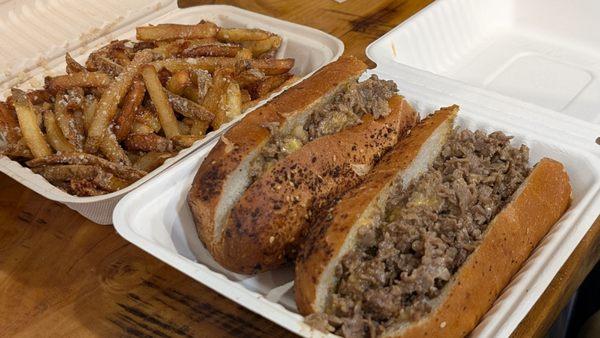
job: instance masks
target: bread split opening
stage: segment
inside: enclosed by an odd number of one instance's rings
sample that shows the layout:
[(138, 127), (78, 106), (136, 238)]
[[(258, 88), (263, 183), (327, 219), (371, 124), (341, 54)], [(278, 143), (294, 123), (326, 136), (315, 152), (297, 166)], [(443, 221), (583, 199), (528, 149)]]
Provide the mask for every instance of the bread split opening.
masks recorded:
[(250, 171), (251, 183), (255, 180), (274, 163), (299, 149), (305, 144), (323, 136), (334, 134), (344, 129), (361, 123), (361, 117), (367, 114), (372, 114), (375, 119), (389, 114), (388, 100), (396, 93), (397, 89), (394, 82), (379, 79), (376, 75), (372, 75), (369, 79), (359, 82), (355, 79), (345, 85), (333, 95), (314, 107), (300, 119), (294, 120), (284, 126), (275, 123), (264, 125), (271, 130), (271, 138), (251, 163)]
[(335, 270), (335, 283), (327, 299), (324, 313), (313, 314), (307, 320), (315, 327), (348, 337), (380, 336), (387, 328), (400, 326), (405, 323), (416, 321), (430, 313), (436, 305), (445, 286), (482, 240), (489, 223), (505, 206), (530, 173), (528, 148), (523, 145), (515, 147), (510, 144), (510, 138), (501, 132), (495, 132), (487, 135), (483, 132), (455, 129), (430, 168), (402, 190), (403, 184), (397, 184), (397, 191), (392, 192), (374, 225), (360, 228), (353, 249), (342, 257)]

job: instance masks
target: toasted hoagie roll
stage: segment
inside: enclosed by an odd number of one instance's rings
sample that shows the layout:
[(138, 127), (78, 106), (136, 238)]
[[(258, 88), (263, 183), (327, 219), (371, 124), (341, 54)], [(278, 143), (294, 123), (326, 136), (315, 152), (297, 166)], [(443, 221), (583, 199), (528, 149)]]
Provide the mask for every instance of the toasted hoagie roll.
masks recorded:
[(539, 242), (566, 210), (570, 202), (571, 188), (564, 166), (555, 160), (544, 158), (531, 169), (528, 164), (528, 150), (524, 145), (519, 148), (510, 145), (510, 138), (499, 132), (489, 134), (453, 129), (453, 121), (458, 107), (454, 106), (439, 111), (425, 119), (379, 161), (360, 186), (347, 192), (335, 205), (321, 215), (319, 224), (315, 226), (297, 258), (295, 288), (298, 309), (312, 326), (347, 337), (463, 337), (473, 329)]
[[(188, 196), (188, 200), (200, 238), (214, 258), (225, 267), (235, 272), (250, 273), (272, 269), (293, 260), (296, 246), (311, 221), (310, 213), (333, 196), (341, 193), (359, 182), (374, 162), (416, 123), (418, 116), (408, 103), (395, 94), (395, 83), (373, 78), (360, 82), (356, 81), (366, 68), (365, 64), (353, 58), (343, 58), (319, 70), (312, 76), (284, 92), (262, 107), (252, 112), (223, 135), (199, 168)], [(314, 189), (315, 182), (306, 180), (300, 183), (293, 171), (301, 168), (320, 180), (321, 189)], [(285, 220), (290, 214), (296, 215), (293, 219)], [(290, 185), (281, 190), (281, 183)], [(239, 253), (242, 245), (244, 254)]]

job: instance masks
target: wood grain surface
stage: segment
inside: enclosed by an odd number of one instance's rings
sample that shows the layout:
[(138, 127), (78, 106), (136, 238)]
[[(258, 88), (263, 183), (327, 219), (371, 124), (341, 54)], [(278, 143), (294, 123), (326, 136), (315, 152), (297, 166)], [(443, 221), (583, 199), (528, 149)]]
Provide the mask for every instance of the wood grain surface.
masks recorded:
[[(0, 336), (144, 336), (243, 337), (279, 337), (292, 336), (286, 330), (228, 300), (147, 254), (124, 240), (111, 227), (94, 224), (65, 206), (48, 200), (25, 188), (4, 175), (0, 175)], [(346, 53), (366, 60), (364, 50), (368, 44), (428, 4), (431, 0), (397, 1), (365, 0), (349, 0), (341, 4), (331, 0), (312, 0), (296, 1), (274, 0), (204, 2), (206, 1), (180, 1), (180, 7), (212, 3), (226, 3), (271, 16), (317, 28), (338, 37), (345, 43)], [(600, 256), (600, 222), (597, 222), (516, 332), (515, 337), (541, 336)]]

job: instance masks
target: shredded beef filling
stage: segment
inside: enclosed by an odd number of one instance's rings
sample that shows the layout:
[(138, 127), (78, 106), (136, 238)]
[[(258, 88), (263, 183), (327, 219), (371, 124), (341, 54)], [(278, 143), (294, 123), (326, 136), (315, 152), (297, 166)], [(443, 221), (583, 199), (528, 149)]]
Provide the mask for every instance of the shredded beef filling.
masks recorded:
[(273, 163), (300, 148), (305, 144), (319, 137), (336, 133), (348, 127), (361, 123), (361, 117), (365, 114), (371, 114), (376, 118), (389, 115), (388, 101), (397, 90), (395, 83), (391, 81), (380, 80), (373, 74), (369, 79), (362, 82), (355, 82), (351, 84), (321, 108), (312, 112), (304, 125), (300, 125), (290, 131), (281, 132), (277, 123), (265, 125), (271, 132), (271, 140), (264, 147), (261, 153), (253, 162), (250, 170), (252, 181)]
[(369, 228), (359, 229), (358, 246), (343, 258), (336, 271), (339, 282), (328, 303), (326, 314), (312, 315), (308, 320), (320, 328), (348, 337), (372, 337), (381, 333), (385, 328), (402, 322), (416, 320), (430, 312), (434, 301), (445, 285), (478, 245), (490, 221), (507, 203), (531, 171), (528, 162), (528, 148), (523, 145), (517, 148), (510, 145), (510, 138), (501, 132), (495, 132), (488, 135), (481, 131), (455, 130), (437, 158), (427, 172), (414, 182), (404, 191), (395, 193), (388, 203), (381, 223)]

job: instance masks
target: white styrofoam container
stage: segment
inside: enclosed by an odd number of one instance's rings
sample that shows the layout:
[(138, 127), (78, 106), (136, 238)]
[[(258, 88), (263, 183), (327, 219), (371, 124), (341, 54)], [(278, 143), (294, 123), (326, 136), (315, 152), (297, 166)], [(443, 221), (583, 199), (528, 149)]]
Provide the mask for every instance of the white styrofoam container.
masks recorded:
[[(545, 155), (565, 163), (573, 186), (573, 201), (568, 211), (550, 231), (474, 331), (473, 336), (490, 337), (509, 336), (538, 299), (600, 213), (600, 150), (595, 143), (600, 118), (592, 113), (595, 107), (600, 108), (600, 91), (594, 91), (600, 64), (599, 31), (593, 29), (600, 5), (592, 0), (579, 0), (569, 3), (557, 0), (439, 0), (368, 46), (367, 55), (378, 64), (373, 73), (395, 81), (399, 89), (423, 116), (439, 107), (456, 103), (462, 106), (457, 123), (470, 129), (501, 130), (515, 137), (513, 143), (529, 145), (532, 164)], [(130, 194), (119, 203), (114, 213), (114, 223), (118, 232), (126, 239), (165, 262), (240, 304), (292, 331), (304, 336), (322, 335), (304, 324), (293, 300), (293, 271), (289, 268), (252, 276), (234, 274), (219, 266), (210, 256), (198, 239), (186, 200), (186, 196), (195, 172), (210, 149), (206, 147), (183, 160), (159, 177)], [(581, 69), (592, 75), (584, 86), (582, 80)]]
[[(0, 43), (14, 48), (0, 48), (0, 95), (5, 97), (13, 86), (25, 89), (42, 87), (44, 76), (64, 73), (64, 54), (69, 51), (78, 61), (84, 61), (92, 50), (114, 39), (135, 39), (135, 27), (149, 24), (166, 23), (193, 24), (203, 19), (212, 21), (223, 27), (243, 27), (260, 28), (277, 33), (284, 38), (277, 57), (290, 57), (296, 60), (292, 73), (304, 78), (325, 64), (337, 59), (343, 51), (343, 45), (339, 39), (315, 29), (280, 20), (231, 6), (211, 5), (178, 9), (175, 1), (169, 0), (144, 1), (140, 0), (130, 1), (111, 0), (104, 2), (89, 0), (80, 1), (70, 0), (28, 0), (18, 3), (13, 1), (0, 5)], [(4, 156), (0, 158), (0, 171), (47, 198), (63, 203), (96, 223), (110, 224), (112, 220), (112, 211), (119, 200), (125, 195), (195, 150), (202, 147), (239, 120), (240, 116), (178, 154), (144, 177), (126, 188), (106, 195), (90, 197), (79, 197), (68, 194), (49, 183), (41, 176)]]

